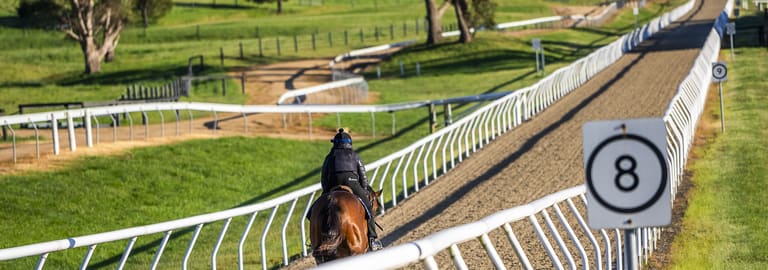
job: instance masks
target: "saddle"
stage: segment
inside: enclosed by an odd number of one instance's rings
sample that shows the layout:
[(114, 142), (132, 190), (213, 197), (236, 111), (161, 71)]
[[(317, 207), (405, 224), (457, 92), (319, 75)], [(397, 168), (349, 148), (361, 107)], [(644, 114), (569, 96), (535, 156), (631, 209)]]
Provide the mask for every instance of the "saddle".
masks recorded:
[[(328, 195), (329, 194), (336, 191), (345, 192), (347, 192), (354, 195), (358, 200), (365, 211), (366, 215), (366, 220), (371, 219), (372, 215), (369, 210), (365, 205), (362, 198), (356, 196), (350, 187), (349, 187), (345, 185), (339, 185), (337, 186), (332, 188), (328, 191)], [(310, 208), (305, 217), (309, 220), (311, 215), (312, 210), (317, 202), (318, 201), (315, 201)]]

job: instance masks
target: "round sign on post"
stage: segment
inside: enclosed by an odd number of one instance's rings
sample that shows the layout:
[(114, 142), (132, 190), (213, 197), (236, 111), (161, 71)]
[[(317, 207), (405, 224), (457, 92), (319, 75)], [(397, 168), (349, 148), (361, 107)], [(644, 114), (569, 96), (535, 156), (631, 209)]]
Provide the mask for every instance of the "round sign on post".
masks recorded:
[(584, 159), (587, 194), (587, 207), (589, 226), (594, 229), (607, 228), (631, 228), (668, 225), (671, 220), (671, 212), (669, 170), (666, 151), (666, 126), (663, 119), (636, 119), (632, 120), (622, 120), (589, 122), (583, 126)]
[(714, 82), (718, 82), (727, 81), (727, 67), (725, 62), (714, 62), (712, 67), (713, 81)]
[(535, 38), (533, 39), (532, 40), (532, 46), (534, 50), (541, 50), (542, 48), (541, 44), (541, 40), (539, 38)]

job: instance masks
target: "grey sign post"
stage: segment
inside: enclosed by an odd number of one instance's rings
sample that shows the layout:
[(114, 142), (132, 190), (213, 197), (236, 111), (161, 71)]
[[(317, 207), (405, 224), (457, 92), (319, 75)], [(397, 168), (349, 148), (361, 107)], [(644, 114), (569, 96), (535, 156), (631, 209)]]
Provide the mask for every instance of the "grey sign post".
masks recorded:
[(671, 185), (668, 174), (666, 134), (666, 124), (662, 118), (646, 119), (618, 120), (588, 122), (583, 127), (583, 148), (587, 193), (587, 214), (589, 226), (593, 229), (620, 228), (624, 230), (624, 269), (637, 270), (639, 266), (637, 259), (637, 241), (636, 232), (637, 228), (668, 225), (671, 221)]
[(543, 49), (540, 38), (535, 38), (533, 39), (532, 40), (532, 46), (535, 53), (536, 63), (536, 70), (538, 74), (539, 70), (542, 74), (542, 75), (546, 73), (544, 69), (545, 65), (545, 59)]
[(734, 51), (734, 36), (736, 32), (735, 26), (735, 22), (731, 22), (726, 25), (726, 32), (730, 37), (731, 56), (731, 60), (732, 62), (735, 58)]
[(722, 82), (727, 80), (727, 66), (725, 62), (713, 62), (712, 71), (713, 79), (712, 77), (713, 82), (718, 83), (719, 87), (720, 108), (721, 118), (721, 132), (725, 132), (724, 117), (724, 106), (722, 86)]
[(635, 28), (638, 28), (639, 26), (639, 9), (638, 7), (634, 7), (633, 9), (633, 13), (635, 17)]

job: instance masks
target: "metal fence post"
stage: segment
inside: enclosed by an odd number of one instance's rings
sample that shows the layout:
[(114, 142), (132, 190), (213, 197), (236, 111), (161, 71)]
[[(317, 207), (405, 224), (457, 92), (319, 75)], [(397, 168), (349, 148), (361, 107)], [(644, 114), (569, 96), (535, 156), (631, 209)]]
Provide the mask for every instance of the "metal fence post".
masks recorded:
[(59, 155), (60, 153), (60, 140), (58, 134), (58, 121), (55, 115), (51, 113), (51, 127), (52, 133), (53, 147), (54, 155)]

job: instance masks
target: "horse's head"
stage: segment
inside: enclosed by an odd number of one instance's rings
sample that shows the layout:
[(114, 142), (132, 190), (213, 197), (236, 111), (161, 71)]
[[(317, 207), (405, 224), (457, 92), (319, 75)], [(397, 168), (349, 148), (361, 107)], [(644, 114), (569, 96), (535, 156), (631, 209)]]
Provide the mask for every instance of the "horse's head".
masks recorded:
[(382, 204), (379, 199), (380, 198), (383, 191), (384, 190), (379, 190), (378, 192), (374, 191), (372, 187), (368, 186), (367, 188), (368, 194), (368, 198), (367, 198), (371, 203), (372, 208), (371, 210), (373, 215), (378, 215), (380, 210), (382, 206)]

